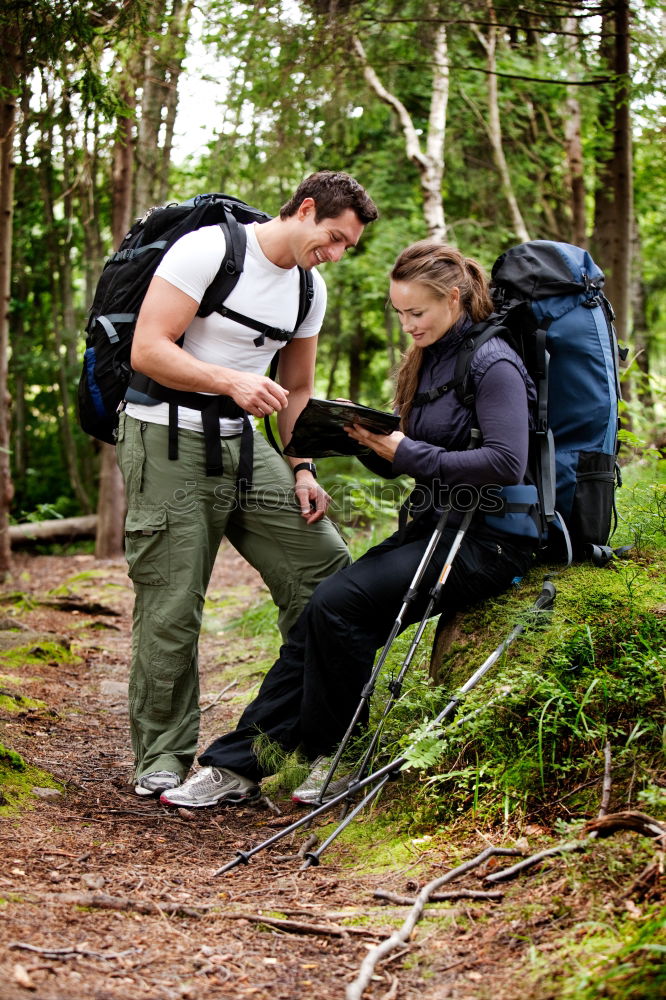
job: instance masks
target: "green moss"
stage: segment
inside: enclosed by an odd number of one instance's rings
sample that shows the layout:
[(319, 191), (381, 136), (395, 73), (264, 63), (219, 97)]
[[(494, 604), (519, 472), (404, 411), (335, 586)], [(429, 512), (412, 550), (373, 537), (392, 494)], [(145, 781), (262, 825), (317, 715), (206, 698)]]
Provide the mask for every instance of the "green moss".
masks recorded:
[(20, 754), (10, 748), (6, 747), (0, 743), (0, 767), (10, 770), (21, 772), (26, 771), (26, 764)]
[(48, 773), (26, 763), (18, 753), (0, 744), (0, 789), (3, 794), (4, 801), (0, 806), (0, 817), (6, 817), (17, 816), (27, 809), (32, 808), (37, 803), (37, 799), (32, 795), (32, 789), (36, 787), (43, 788), (54, 788), (62, 791), (64, 786)]
[(0, 661), (7, 669), (16, 669), (37, 666), (45, 662), (51, 662), (71, 664), (76, 664), (81, 662), (80, 658), (65, 645), (56, 641), (49, 641), (45, 640), (4, 651), (0, 651)]
[(28, 711), (49, 712), (48, 706), (42, 701), (36, 699), (32, 699), (18, 694), (14, 695), (0, 694), (0, 709), (12, 713), (19, 713)]

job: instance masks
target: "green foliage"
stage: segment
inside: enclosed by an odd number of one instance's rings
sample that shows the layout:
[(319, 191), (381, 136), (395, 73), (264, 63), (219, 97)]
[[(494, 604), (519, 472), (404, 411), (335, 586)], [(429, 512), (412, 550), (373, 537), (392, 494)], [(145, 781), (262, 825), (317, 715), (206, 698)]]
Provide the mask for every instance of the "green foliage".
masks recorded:
[(579, 928), (578, 941), (569, 943), (566, 966), (569, 972), (558, 985), (557, 996), (565, 1000), (596, 1000), (601, 997), (610, 1000), (660, 1000), (666, 988), (666, 915), (661, 907), (653, 907), (647, 915), (638, 919), (617, 918), (613, 921)]

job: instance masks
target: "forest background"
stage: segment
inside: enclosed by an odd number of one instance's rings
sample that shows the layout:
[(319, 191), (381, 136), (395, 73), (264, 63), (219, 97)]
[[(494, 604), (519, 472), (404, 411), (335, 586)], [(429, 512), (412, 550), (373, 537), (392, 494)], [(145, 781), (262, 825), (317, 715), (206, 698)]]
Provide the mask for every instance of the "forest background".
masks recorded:
[[(9, 523), (98, 512), (97, 556), (116, 555), (121, 549), (123, 504), (113, 448), (87, 439), (76, 423), (76, 388), (83, 350), (86, 315), (104, 261), (134, 220), (155, 204), (184, 200), (204, 191), (230, 192), (274, 214), (304, 176), (317, 169), (345, 169), (367, 186), (382, 216), (342, 264), (325, 272), (330, 304), (319, 344), (317, 395), (341, 396), (386, 408), (391, 404), (391, 373), (405, 344), (386, 300), (388, 270), (401, 247), (428, 234), (455, 244), (489, 268), (500, 252), (525, 239), (559, 239), (588, 247), (604, 271), (621, 341), (630, 348), (624, 375), (626, 451), (664, 445), (663, 377), (666, 336), (666, 202), (664, 89), (666, 14), (657, 0), (531, 0), (525, 3), (463, 0), (309, 0), (266, 3), (229, 0), (129, 0), (119, 3), (8, 0), (0, 10), (2, 115), (0, 141), (0, 573), (10, 569)], [(363, 473), (343, 460), (327, 460), (326, 473), (352, 489)]]

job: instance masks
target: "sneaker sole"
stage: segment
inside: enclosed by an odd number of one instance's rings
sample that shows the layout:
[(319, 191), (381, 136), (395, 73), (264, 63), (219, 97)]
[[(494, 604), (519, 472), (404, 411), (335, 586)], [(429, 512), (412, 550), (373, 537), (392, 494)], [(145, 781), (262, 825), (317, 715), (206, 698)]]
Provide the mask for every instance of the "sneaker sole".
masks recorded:
[(152, 790), (138, 784), (134, 789), (135, 794), (142, 797), (158, 797), (162, 794), (173, 789), (165, 788), (160, 788)]
[(216, 798), (203, 802), (176, 802), (171, 800), (167, 797), (168, 793), (164, 791), (160, 796), (160, 802), (164, 805), (170, 806), (176, 808), (195, 809), (200, 808), (208, 808), (217, 805), (237, 805), (256, 802), (261, 798), (261, 793), (258, 789), (257, 792), (252, 794), (236, 793), (229, 794), (222, 798)]

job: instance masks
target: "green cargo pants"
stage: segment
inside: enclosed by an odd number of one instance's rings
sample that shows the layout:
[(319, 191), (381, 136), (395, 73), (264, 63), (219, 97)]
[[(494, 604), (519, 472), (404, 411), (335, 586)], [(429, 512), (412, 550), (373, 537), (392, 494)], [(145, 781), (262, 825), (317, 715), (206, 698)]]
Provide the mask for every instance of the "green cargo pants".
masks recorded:
[(241, 437), (221, 438), (224, 473), (218, 477), (206, 477), (203, 434), (181, 429), (178, 436), (178, 461), (168, 460), (168, 428), (121, 415), (117, 448), (118, 461), (125, 483), (128, 506), (126, 521), (126, 557), (135, 592), (129, 696), (130, 727), (135, 760), (135, 779), (155, 770), (171, 770), (185, 778), (196, 753), (199, 727), (199, 687), (197, 649), (205, 596), (220, 542), (224, 536), (261, 575), (277, 607), (279, 628), (284, 638), (319, 582), (351, 561), (345, 544), (328, 518), (307, 526), (293, 498), (293, 472), (259, 434), (255, 434), (252, 488), (240, 497), (235, 489)]

